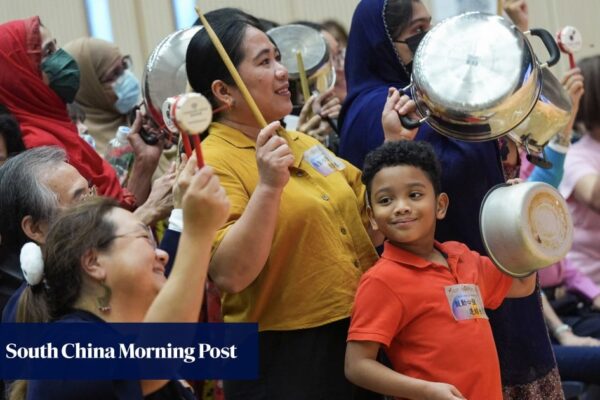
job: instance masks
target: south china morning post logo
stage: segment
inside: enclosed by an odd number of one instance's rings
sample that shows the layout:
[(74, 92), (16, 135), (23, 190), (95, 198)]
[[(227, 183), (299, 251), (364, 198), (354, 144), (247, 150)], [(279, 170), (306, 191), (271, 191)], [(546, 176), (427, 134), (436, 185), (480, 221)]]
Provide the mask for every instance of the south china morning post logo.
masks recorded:
[(78, 342), (63, 344), (60, 348), (50, 343), (37, 347), (21, 347), (14, 343), (8, 343), (5, 348), (5, 360), (22, 359), (89, 359), (131, 359), (135, 360), (152, 359), (178, 359), (185, 363), (190, 363), (206, 359), (237, 359), (237, 346), (214, 347), (209, 343), (200, 343), (194, 347), (176, 347), (169, 343), (164, 347), (140, 347), (132, 343), (120, 343), (118, 347), (97, 347), (90, 343), (84, 344)]
[(258, 333), (257, 324), (125, 324), (55, 323), (51, 324), (3, 324), (0, 328), (0, 371), (2, 379), (223, 379), (255, 379), (258, 374)]

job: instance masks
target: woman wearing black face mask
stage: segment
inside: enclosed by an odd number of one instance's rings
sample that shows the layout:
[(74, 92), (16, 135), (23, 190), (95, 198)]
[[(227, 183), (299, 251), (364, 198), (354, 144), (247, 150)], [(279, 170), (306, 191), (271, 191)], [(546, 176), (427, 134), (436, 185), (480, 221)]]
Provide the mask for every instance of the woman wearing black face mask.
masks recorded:
[(65, 104), (73, 101), (79, 88), (80, 74), (78, 65), (68, 53), (57, 47), (56, 42), (48, 30), (41, 23), (38, 16), (25, 19), (12, 21), (0, 25), (0, 103), (5, 105), (17, 120), (22, 131), (24, 144), (28, 148), (47, 145), (63, 147), (67, 152), (69, 161), (81, 174), (98, 188), (99, 194), (117, 199), (124, 207), (132, 209), (147, 198), (150, 187), (150, 178), (155, 168), (160, 151), (156, 154), (144, 146), (137, 146), (136, 158), (142, 161), (135, 162), (128, 187), (131, 191), (122, 188), (111, 166), (100, 157), (79, 135), (76, 127), (69, 118)]
[[(361, 167), (366, 153), (384, 143), (384, 130), (387, 137), (397, 136), (430, 142), (442, 164), (442, 188), (452, 200), (445, 219), (437, 224), (436, 239), (440, 241), (457, 240), (482, 254), (486, 254), (479, 230), (479, 210), (486, 192), (495, 185), (505, 181), (497, 140), (478, 143), (457, 141), (441, 135), (425, 124), (417, 130), (408, 131), (403, 128), (394, 109), (386, 106), (386, 113), (382, 116), (388, 95), (391, 103), (399, 98), (398, 90), (409, 84), (413, 56), (421, 39), (430, 28), (431, 16), (420, 0), (361, 0), (353, 16), (345, 63), (348, 94), (340, 115), (341, 127), (340, 156)], [(498, 310), (488, 311), (499, 355), (505, 399), (562, 399), (558, 373), (544, 324), (538, 291), (531, 296), (507, 301)], [(514, 326), (527, 326), (528, 333), (517, 338), (512, 334)]]

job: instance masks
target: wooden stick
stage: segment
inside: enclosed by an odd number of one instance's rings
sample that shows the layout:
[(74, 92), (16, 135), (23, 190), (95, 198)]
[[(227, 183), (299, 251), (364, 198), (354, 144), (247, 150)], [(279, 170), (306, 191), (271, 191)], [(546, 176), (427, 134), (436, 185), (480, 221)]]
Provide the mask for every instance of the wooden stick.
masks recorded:
[(503, 0), (497, 0), (497, 14), (500, 16), (502, 16), (503, 12)]
[(302, 55), (300, 51), (297, 51), (296, 54), (297, 65), (299, 73), (301, 85), (301, 88), (305, 103), (309, 101), (310, 95), (308, 81)]

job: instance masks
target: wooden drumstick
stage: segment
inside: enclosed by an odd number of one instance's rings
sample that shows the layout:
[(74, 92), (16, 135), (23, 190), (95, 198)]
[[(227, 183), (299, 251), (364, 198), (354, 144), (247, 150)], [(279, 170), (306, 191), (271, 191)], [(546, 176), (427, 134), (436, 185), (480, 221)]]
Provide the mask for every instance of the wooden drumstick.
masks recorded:
[(304, 98), (305, 104), (309, 100), (310, 96), (308, 81), (305, 69), (301, 52), (297, 50), (296, 55), (297, 65), (299, 73), (302, 93)]

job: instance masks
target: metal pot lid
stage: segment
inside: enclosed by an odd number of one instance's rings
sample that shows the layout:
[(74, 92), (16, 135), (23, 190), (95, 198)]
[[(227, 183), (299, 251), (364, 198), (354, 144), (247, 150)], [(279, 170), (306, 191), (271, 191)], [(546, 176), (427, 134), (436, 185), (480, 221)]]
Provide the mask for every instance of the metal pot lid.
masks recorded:
[(185, 63), (187, 47), (192, 38), (202, 27), (199, 26), (183, 29), (170, 34), (161, 41), (151, 54), (147, 62), (144, 70), (142, 91), (145, 104), (153, 120), (160, 126), (164, 126), (161, 108), (166, 99), (186, 92), (187, 82), (187, 76)]
[(466, 112), (471, 112), (494, 106), (509, 96), (520, 87), (522, 79), (522, 69), (527, 60), (526, 52), (529, 45), (518, 30), (502, 17), (478, 12), (469, 12), (444, 20), (432, 28), (420, 43), (414, 58), (413, 80), (424, 90), (434, 103), (443, 104), (452, 104), (452, 108)]
[(302, 55), (303, 61), (307, 76), (309, 77), (321, 67), (325, 63), (329, 60), (329, 53), (326, 42), (320, 32), (308, 26), (294, 24), (290, 24), (270, 29), (267, 33), (277, 46), (281, 55), (281, 63), (286, 67), (291, 78), (294, 79), (299, 77), (299, 71), (296, 54), (299, 50)]

